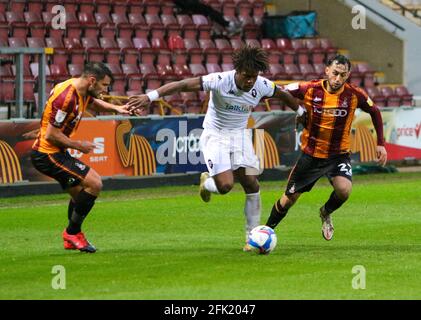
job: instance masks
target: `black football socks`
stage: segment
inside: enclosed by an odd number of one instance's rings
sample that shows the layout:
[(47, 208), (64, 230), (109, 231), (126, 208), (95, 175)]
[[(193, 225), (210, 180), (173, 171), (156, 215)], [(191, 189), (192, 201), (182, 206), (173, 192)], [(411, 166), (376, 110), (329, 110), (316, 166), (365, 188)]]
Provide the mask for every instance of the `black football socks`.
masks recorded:
[(330, 214), (342, 206), (346, 201), (347, 200), (342, 200), (336, 195), (335, 191), (333, 191), (330, 196), (330, 197), (324, 206), (325, 212), (328, 214)]
[(287, 214), (288, 210), (281, 206), (280, 199), (274, 204), (270, 216), (265, 224), (273, 229), (274, 229)]
[(76, 234), (81, 232), (81, 226), (84, 220), (94, 205), (97, 197), (88, 193), (83, 189), (77, 196), (73, 211), (67, 229), (67, 234)]

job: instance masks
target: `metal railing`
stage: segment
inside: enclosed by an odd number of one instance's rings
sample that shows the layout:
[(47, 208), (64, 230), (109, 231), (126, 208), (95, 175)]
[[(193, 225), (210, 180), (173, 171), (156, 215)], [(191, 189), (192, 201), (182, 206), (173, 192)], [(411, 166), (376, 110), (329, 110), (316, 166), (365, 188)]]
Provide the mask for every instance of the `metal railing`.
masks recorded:
[(15, 81), (16, 99), (17, 114), (18, 118), (23, 118), (24, 101), (23, 97), (24, 79), (24, 65), (23, 63), (25, 54), (35, 54), (40, 55), (39, 63), (38, 65), (39, 69), (38, 76), (38, 111), (40, 115), (43, 110), (46, 100), (46, 54), (52, 54), (52, 48), (18, 48), (0, 47), (0, 54), (11, 55), (16, 55), (16, 77)]

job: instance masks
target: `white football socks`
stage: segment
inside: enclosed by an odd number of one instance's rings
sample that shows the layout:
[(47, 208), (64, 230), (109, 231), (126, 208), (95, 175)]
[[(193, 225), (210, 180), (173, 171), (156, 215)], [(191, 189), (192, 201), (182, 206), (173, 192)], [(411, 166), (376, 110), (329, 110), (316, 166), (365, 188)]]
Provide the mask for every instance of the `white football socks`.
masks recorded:
[(205, 181), (204, 186), (204, 188), (210, 192), (213, 193), (218, 193), (219, 195), (219, 192), (215, 183), (214, 179), (211, 177), (210, 177)]
[(246, 199), (244, 211), (245, 216), (246, 220), (246, 240), (247, 240), (249, 232), (254, 228), (259, 225), (260, 225), (261, 211), (261, 205), (260, 190), (259, 192), (252, 194), (246, 194)]

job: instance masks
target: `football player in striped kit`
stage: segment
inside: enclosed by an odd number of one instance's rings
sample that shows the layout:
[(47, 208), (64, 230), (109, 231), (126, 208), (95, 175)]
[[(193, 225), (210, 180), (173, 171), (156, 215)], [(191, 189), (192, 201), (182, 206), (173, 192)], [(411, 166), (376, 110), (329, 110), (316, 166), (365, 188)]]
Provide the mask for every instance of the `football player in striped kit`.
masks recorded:
[(328, 200), (320, 209), (320, 215), (322, 222), (322, 236), (327, 240), (332, 240), (334, 229), (331, 214), (345, 203), (349, 197), (352, 189), (352, 170), (350, 158), (351, 145), (350, 138), (350, 131), (356, 109), (358, 108), (370, 114), (377, 136), (376, 154), (380, 165), (385, 166), (387, 159), (387, 153), (384, 145), (382, 117), (380, 111), (367, 94), (361, 89), (346, 82), (349, 77), (351, 69), (351, 63), (344, 55), (338, 55), (329, 61), (326, 67), (326, 79), (288, 84), (286, 88), (293, 96), (303, 101), (306, 110), (304, 114), (305, 121), (301, 144), (301, 155), (290, 174), (286, 190), (280, 199), (275, 202), (266, 225), (275, 228), (284, 217), (303, 192), (309, 192), (320, 177), (327, 176), (334, 189)]

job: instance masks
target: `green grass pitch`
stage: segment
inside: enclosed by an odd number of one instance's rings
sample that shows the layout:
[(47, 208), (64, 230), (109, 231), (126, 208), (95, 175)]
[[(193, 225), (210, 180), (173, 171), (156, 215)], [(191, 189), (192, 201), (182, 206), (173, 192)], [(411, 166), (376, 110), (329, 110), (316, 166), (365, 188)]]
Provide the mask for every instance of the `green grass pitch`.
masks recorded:
[[(88, 238), (99, 250), (94, 255), (64, 250), (61, 235), (67, 220), (67, 194), (0, 199), (0, 299), (282, 299), (421, 299), (421, 173), (398, 174), (355, 176), (353, 193), (349, 201), (334, 214), (335, 236), (329, 243), (322, 238), (318, 209), (328, 198), (331, 188), (326, 180), (319, 181), (312, 192), (304, 195), (276, 230), (278, 241), (276, 249), (269, 256), (242, 252), (244, 238), (243, 193), (239, 186), (226, 196), (214, 196), (209, 204), (202, 203), (194, 186), (104, 192), (85, 222), (84, 230)], [(261, 183), (263, 205), (262, 224), (266, 221), (273, 203), (285, 188), (285, 181)], [(65, 289), (53, 289), (52, 285), (57, 279), (52, 270), (57, 265), (65, 267)], [(365, 289), (353, 289), (353, 280), (357, 275), (360, 285), (363, 274), (352, 272), (354, 266), (359, 265), (365, 268)]]

